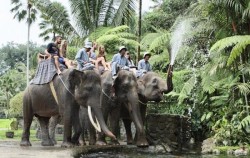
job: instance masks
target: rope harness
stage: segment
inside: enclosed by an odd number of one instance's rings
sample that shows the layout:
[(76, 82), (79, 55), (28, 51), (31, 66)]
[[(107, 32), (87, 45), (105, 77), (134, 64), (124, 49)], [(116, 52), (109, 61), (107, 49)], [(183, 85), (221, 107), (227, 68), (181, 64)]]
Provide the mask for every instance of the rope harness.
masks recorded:
[[(58, 106), (58, 104), (59, 104), (57, 95), (54, 87), (53, 80), (49, 83), (49, 84), (52, 94)], [(74, 98), (74, 94), (69, 90), (64, 82), (59, 74), (58, 75), (58, 76), (65, 88)]]
[(105, 92), (102, 88), (102, 93), (108, 98), (112, 101), (114, 101), (109, 95), (108, 96), (106, 92), (105, 94)]

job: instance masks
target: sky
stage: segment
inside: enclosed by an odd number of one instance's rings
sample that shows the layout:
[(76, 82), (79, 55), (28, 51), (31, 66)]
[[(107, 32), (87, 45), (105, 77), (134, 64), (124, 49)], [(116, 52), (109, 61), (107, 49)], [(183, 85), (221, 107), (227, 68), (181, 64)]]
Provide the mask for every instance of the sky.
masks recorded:
[[(0, 47), (7, 44), (9, 42), (13, 42), (22, 44), (27, 43), (27, 23), (24, 21), (18, 22), (18, 20), (17, 19), (13, 19), (14, 14), (10, 12), (11, 8), (12, 8), (11, 4), (11, 0), (1, 0), (0, 11)], [(31, 41), (38, 44), (44, 44), (44, 41), (38, 36), (41, 32), (38, 25), (39, 21), (38, 18), (35, 23), (31, 25), (30, 40)], [(151, 0), (142, 0), (142, 8), (143, 12), (148, 11), (150, 6), (154, 4)], [(60, 2), (64, 5), (69, 9), (68, 0), (50, 0), (52, 1), (56, 1)], [(26, 0), (22, 0), (20, 1), (26, 2)]]

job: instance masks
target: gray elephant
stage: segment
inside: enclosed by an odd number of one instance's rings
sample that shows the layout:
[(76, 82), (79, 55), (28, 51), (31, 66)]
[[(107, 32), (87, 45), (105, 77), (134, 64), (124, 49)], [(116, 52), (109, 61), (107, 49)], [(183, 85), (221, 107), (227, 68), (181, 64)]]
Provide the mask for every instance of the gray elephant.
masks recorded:
[[(147, 102), (150, 101), (161, 102), (159, 101), (163, 100), (163, 94), (169, 93), (169, 92), (173, 90), (172, 76), (172, 72), (173, 70), (172, 66), (169, 66), (168, 72), (167, 81), (164, 81), (157, 73), (153, 72), (148, 72), (140, 78), (137, 80), (138, 86), (138, 92), (140, 109), (142, 120), (142, 121), (144, 125), (146, 114), (147, 106)], [(131, 129), (131, 120), (126, 118), (123, 118), (123, 122), (125, 127), (127, 138), (127, 143), (132, 145), (133, 141)]]
[[(148, 146), (148, 142), (147, 142), (144, 129), (140, 111), (138, 101), (139, 100), (138, 95), (138, 87), (135, 76), (132, 72), (125, 70), (120, 70), (117, 75), (117, 77), (113, 82), (111, 72), (107, 72), (102, 75), (102, 84), (103, 92), (101, 97), (102, 107), (104, 118), (106, 122), (109, 116), (110, 127), (112, 132), (117, 136), (118, 135), (119, 123), (120, 118), (124, 118), (124, 117), (128, 118), (134, 122), (138, 134), (137, 138), (136, 145), (141, 147)], [(98, 141), (95, 143), (99, 145), (106, 145), (105, 137), (103, 133), (98, 133)], [(118, 140), (111, 139), (111, 144), (119, 144)]]
[[(32, 146), (29, 139), (30, 133), (30, 126), (32, 122), (33, 116), (37, 117), (40, 123), (42, 135), (42, 145), (47, 146), (53, 145), (53, 143), (49, 137), (48, 129), (48, 125), (50, 117), (55, 115), (59, 115), (63, 116), (64, 132), (62, 147), (69, 147), (73, 146), (73, 144), (78, 142), (78, 138), (80, 133), (79, 122), (79, 110), (80, 106), (88, 107), (88, 109), (92, 109), (104, 133), (108, 136), (115, 140), (116, 138), (108, 129), (104, 121), (103, 116), (101, 110), (100, 102), (101, 88), (101, 80), (100, 75), (93, 71), (89, 71), (83, 72), (76, 70), (65, 70), (60, 76), (56, 76), (53, 80), (54, 90), (56, 91), (52, 92), (49, 84), (39, 85), (30, 85), (26, 88), (23, 100), (23, 110), (24, 124), (22, 138), (20, 145), (23, 146)], [(72, 138), (72, 125), (74, 128), (75, 133)]]

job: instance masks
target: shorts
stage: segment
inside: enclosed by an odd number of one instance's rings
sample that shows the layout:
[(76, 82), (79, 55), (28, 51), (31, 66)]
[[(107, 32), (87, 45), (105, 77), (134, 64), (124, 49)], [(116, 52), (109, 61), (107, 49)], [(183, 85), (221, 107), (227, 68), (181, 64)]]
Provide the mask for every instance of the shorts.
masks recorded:
[(64, 64), (65, 64), (65, 61), (63, 57), (59, 57), (58, 61), (59, 59), (59, 63)]

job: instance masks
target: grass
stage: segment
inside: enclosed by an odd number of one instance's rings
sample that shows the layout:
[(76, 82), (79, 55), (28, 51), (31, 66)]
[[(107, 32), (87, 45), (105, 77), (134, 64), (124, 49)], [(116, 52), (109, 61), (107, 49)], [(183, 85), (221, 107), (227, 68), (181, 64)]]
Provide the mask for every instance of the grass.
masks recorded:
[[(23, 129), (17, 129), (19, 130), (14, 130), (14, 138), (6, 138), (5, 133), (7, 130), (0, 130), (0, 141), (3, 140), (21, 140), (22, 130)], [(30, 130), (30, 139), (31, 141), (35, 141), (40, 140), (36, 138), (36, 130)]]
[(14, 120), (12, 119), (0, 119), (0, 130), (2, 128), (3, 129), (7, 129), (5, 128), (9, 129), (10, 127), (10, 123)]
[[(13, 129), (14, 133), (14, 138), (6, 138), (5, 133), (5, 132), (10, 131), (10, 123), (14, 120), (12, 119), (0, 119), (0, 141), (3, 140), (19, 140), (20, 142), (22, 134), (22, 129), (14, 130)], [(33, 141), (40, 141), (40, 139), (37, 139), (36, 136), (36, 130), (32, 129), (30, 131), (30, 140)], [(57, 141), (61, 141), (63, 139), (62, 135), (56, 135), (56, 139)]]

